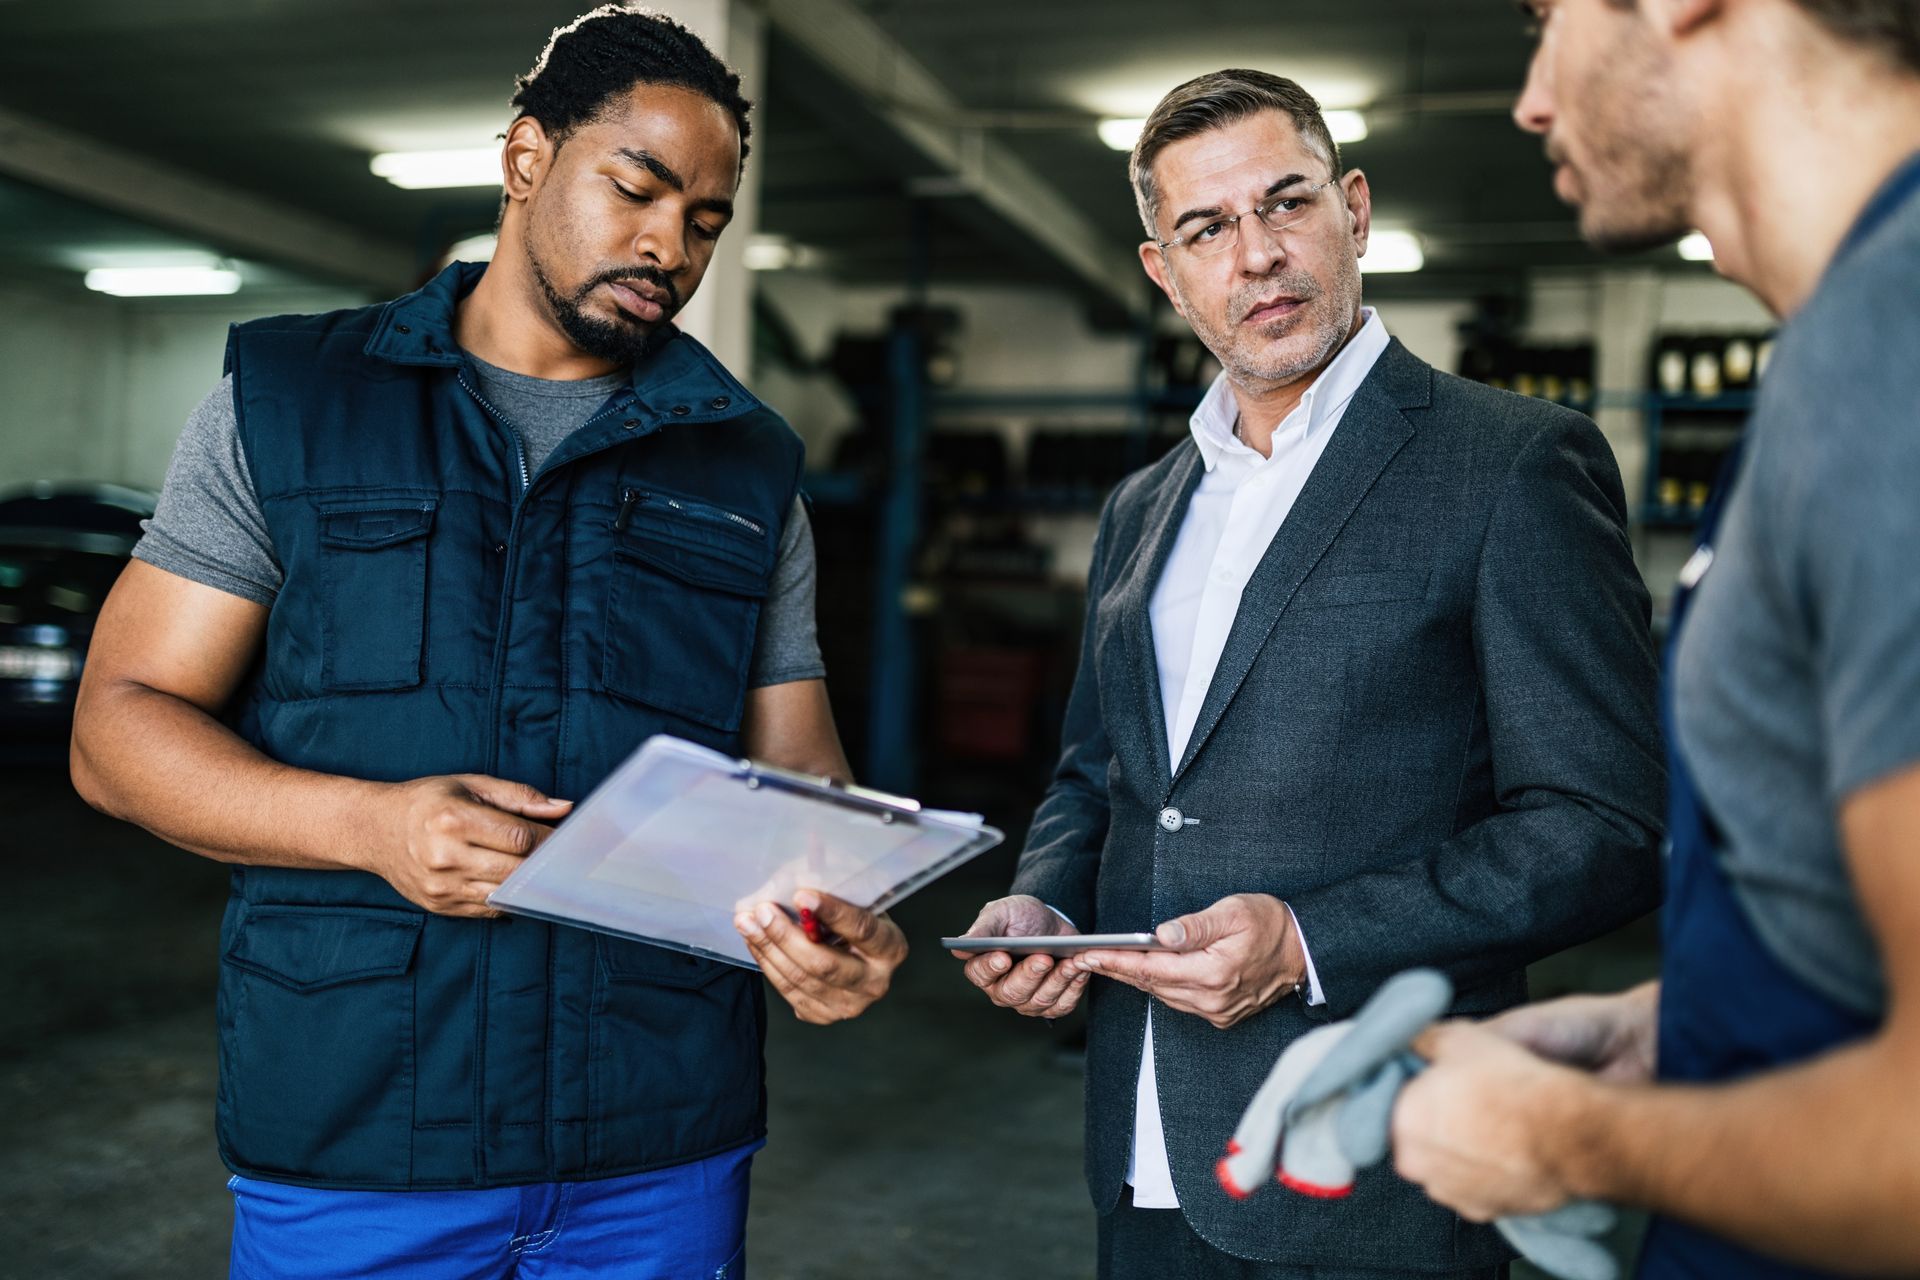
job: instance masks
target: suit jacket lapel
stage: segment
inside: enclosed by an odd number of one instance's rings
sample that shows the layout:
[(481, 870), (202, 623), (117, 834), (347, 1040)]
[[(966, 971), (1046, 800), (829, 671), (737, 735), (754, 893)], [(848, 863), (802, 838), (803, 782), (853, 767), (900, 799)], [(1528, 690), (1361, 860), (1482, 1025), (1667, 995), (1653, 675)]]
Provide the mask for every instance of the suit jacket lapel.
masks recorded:
[(1185, 453), (1160, 482), (1158, 492), (1145, 499), (1149, 513), (1133, 556), (1118, 580), (1116, 605), (1125, 631), (1125, 677), (1138, 695), (1134, 702), (1140, 713), (1106, 726), (1116, 756), (1131, 770), (1147, 769), (1162, 789), (1171, 777), (1166, 728), (1151, 623), (1150, 604), (1155, 586), (1161, 577), (1194, 492), (1204, 473), (1197, 445), (1181, 445)]
[(1230, 704), (1300, 584), (1320, 560), (1383, 471), (1414, 433), (1402, 409), (1430, 404), (1431, 370), (1395, 340), (1383, 353), (1355, 395), (1293, 507), (1246, 586), (1233, 625), (1175, 777), (1194, 760)]

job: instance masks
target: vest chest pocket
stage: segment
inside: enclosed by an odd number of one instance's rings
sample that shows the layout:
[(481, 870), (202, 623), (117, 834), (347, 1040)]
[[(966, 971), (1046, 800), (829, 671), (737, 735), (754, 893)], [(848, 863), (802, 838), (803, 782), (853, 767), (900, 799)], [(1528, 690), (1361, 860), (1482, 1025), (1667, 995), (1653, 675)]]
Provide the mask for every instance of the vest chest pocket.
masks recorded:
[(773, 549), (766, 530), (744, 518), (676, 499), (637, 503), (615, 540), (604, 637), (603, 682), (611, 692), (730, 734), (739, 728), (759, 614), (773, 566)]
[(434, 521), (437, 499), (422, 498), (400, 501), (390, 499), (326, 504), (320, 514), (321, 575), (326, 599), (322, 625), (322, 682), (328, 690), (379, 690), (409, 688), (421, 684), (425, 631), (429, 534)]

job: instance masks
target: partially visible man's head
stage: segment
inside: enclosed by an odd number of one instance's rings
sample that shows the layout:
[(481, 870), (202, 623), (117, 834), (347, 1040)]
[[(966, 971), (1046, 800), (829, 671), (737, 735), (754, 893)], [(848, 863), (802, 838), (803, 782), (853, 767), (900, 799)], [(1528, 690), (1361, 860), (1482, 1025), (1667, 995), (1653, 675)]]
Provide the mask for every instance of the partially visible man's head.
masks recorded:
[(1324, 367), (1352, 332), (1361, 306), (1359, 258), (1365, 251), (1370, 223), (1370, 193), (1363, 173), (1347, 173), (1315, 100), (1294, 82), (1261, 71), (1233, 69), (1202, 76), (1172, 90), (1147, 119), (1130, 161), (1130, 174), (1147, 239), (1139, 249), (1146, 270), (1234, 380), (1244, 386), (1290, 384)]
[(728, 220), (748, 148), (750, 103), (740, 93), (740, 79), (695, 34), (663, 15), (609, 4), (593, 10), (555, 33), (531, 71), (517, 80), (505, 151), (507, 213), (503, 218), (503, 253), (516, 238), (545, 307), (576, 348), (597, 358), (625, 362), (635, 359), (696, 290)]
[[(1699, 150), (1723, 124), (1688, 95), (1692, 86), (1676, 66), (1669, 14), (1643, 0), (1524, 0), (1538, 24), (1539, 40), (1514, 117), (1521, 127), (1544, 137), (1558, 196), (1579, 207), (1582, 236), (1601, 249), (1632, 250), (1668, 243), (1688, 231), (1695, 194), (1691, 182)], [(1788, 18), (1800, 13), (1832, 34), (1908, 71), (1920, 70), (1920, 0), (1769, 0)], [(1727, 67), (1727, 80), (1766, 76), (1767, 68)], [(1777, 91), (1778, 87), (1753, 79), (1754, 92)]]

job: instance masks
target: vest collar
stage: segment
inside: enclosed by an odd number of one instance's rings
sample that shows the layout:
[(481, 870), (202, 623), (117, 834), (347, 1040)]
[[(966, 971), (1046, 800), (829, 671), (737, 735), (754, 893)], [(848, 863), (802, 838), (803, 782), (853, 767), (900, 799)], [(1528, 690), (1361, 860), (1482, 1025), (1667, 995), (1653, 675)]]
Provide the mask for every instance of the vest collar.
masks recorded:
[[(675, 328), (632, 368), (632, 394), (658, 422), (699, 423), (731, 419), (757, 410), (763, 406), (699, 341)], [(405, 365), (459, 368), (467, 358), (452, 334), (456, 303), (476, 286), (487, 267), (483, 264), (454, 262), (415, 291), (388, 302), (380, 312), (364, 351), (370, 357)]]

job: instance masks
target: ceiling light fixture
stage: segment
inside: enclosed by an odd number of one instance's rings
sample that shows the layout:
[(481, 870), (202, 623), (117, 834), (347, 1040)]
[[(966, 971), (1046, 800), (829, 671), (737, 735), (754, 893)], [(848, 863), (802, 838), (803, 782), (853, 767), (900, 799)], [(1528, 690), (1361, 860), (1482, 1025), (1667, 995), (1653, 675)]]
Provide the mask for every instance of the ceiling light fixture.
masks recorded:
[(369, 166), (374, 174), (403, 189), (435, 189), (465, 187), (498, 187), (502, 182), (499, 145), (483, 147), (379, 153), (371, 158)]
[(1146, 122), (1144, 117), (1124, 118), (1109, 118), (1101, 120), (1098, 125), (1098, 135), (1105, 145), (1116, 151), (1131, 152)]
[(1335, 144), (1343, 146), (1365, 140), (1369, 135), (1368, 122), (1361, 111), (1350, 109), (1323, 110), (1323, 119)]
[(796, 243), (786, 237), (770, 233), (761, 233), (748, 238), (742, 253), (742, 264), (750, 271), (774, 271), (790, 269), (804, 269), (815, 265), (818, 260), (818, 253), (809, 246)]
[(122, 297), (190, 296), (231, 295), (241, 288), (241, 275), (230, 267), (210, 266), (163, 266), (94, 268), (85, 271), (84, 284), (90, 290)]
[(1678, 242), (1678, 250), (1681, 257), (1687, 261), (1700, 262), (1712, 262), (1715, 256), (1712, 245), (1704, 234), (1696, 231), (1686, 235)]
[(467, 237), (449, 246), (441, 266), (455, 261), (477, 262), (489, 262), (494, 257), (498, 244), (497, 235), (490, 232)]
[(1368, 274), (1410, 273), (1421, 270), (1425, 262), (1424, 249), (1420, 238), (1410, 230), (1376, 230), (1371, 231), (1367, 254), (1358, 261), (1362, 272)]

